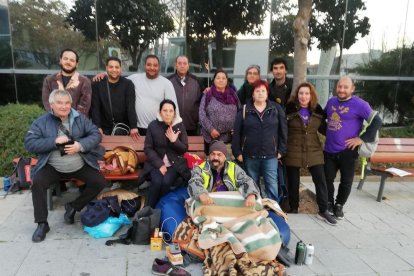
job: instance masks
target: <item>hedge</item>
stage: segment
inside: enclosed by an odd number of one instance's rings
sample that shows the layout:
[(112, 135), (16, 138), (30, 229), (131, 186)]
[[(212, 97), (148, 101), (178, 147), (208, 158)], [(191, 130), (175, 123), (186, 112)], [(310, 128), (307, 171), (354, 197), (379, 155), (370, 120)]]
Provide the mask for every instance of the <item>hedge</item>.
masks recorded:
[(13, 170), (12, 159), (17, 156), (32, 156), (24, 149), (24, 137), (29, 127), (33, 121), (35, 119), (46, 111), (37, 105), (12, 104), (8, 104), (0, 107), (0, 176), (10, 175)]

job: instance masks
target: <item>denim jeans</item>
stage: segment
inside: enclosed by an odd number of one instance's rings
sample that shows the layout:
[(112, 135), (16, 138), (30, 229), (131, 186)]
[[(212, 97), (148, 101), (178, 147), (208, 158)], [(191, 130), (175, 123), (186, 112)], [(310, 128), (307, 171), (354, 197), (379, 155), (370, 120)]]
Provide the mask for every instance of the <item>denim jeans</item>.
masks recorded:
[(338, 169), (340, 172), (340, 181), (338, 189), (338, 193), (336, 199), (336, 203), (343, 205), (345, 204), (351, 192), (357, 158), (358, 154), (357, 150), (352, 150), (348, 149), (338, 153), (330, 153), (324, 152), (325, 165), (324, 166), (327, 185), (328, 195), (328, 201), (334, 204), (334, 195), (335, 193), (334, 182)]
[[(260, 176), (262, 176), (264, 180), (265, 187), (265, 191), (268, 198), (272, 199), (278, 202), (279, 201), (278, 194), (278, 161), (276, 157), (267, 159), (261, 158), (252, 158), (245, 156), (243, 156), (245, 167), (246, 173), (254, 180), (258, 187), (260, 187)], [(263, 191), (262, 194), (263, 197)]]

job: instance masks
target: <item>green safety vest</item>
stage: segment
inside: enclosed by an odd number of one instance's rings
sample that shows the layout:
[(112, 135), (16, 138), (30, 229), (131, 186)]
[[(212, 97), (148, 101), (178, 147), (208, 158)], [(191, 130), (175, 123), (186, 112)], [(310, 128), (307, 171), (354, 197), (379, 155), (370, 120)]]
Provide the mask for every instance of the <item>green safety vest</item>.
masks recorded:
[[(236, 186), (235, 177), (235, 164), (232, 162), (226, 161), (226, 162), (228, 165), (227, 173), (235, 190), (237, 191), (238, 190)], [(203, 168), (205, 167), (206, 161), (203, 162), (203, 163), (199, 165), (200, 169), (201, 169), (202, 175), (204, 182), (204, 188), (207, 190), (210, 180), (210, 175), (204, 172)]]

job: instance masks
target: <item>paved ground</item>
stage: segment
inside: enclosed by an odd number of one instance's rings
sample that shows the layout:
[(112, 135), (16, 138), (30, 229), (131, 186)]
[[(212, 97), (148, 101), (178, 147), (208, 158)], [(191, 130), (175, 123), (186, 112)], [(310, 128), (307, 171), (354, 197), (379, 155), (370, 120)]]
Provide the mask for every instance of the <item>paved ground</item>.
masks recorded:
[[(379, 182), (374, 178), (364, 185), (364, 191), (359, 191), (354, 188), (345, 209), (345, 219), (335, 227), (330, 226), (319, 220), (313, 215), (298, 214), (289, 216), (292, 233), (290, 247), (293, 254), (296, 243), (299, 239), (315, 245), (315, 256), (313, 264), (308, 266), (291, 266), (287, 271), (287, 275), (414, 275), (414, 179), (402, 182), (387, 182), (384, 194), (388, 199), (380, 203), (375, 200)], [(0, 275), (82, 275), (150, 275), (153, 258), (165, 256), (163, 252), (149, 250), (149, 246), (119, 245), (108, 247), (104, 245), (105, 239), (95, 240), (83, 232), (77, 215), (75, 225), (68, 226), (63, 223), (63, 203), (76, 194), (68, 192), (61, 198), (55, 198), (56, 209), (48, 215), (51, 231), (44, 242), (37, 244), (31, 243), (31, 236), (36, 226), (33, 222), (33, 212), (30, 192), (26, 191), (20, 194), (11, 195), (4, 200), (0, 196)], [(187, 269), (194, 275), (202, 275), (200, 265), (192, 265)], [(308, 188), (313, 188), (308, 179), (303, 182)]]

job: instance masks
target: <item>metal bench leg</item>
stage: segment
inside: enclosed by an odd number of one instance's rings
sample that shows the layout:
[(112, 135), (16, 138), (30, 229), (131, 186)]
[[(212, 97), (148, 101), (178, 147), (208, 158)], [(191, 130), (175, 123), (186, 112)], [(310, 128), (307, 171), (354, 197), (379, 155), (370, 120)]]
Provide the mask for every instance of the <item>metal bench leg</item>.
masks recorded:
[(48, 208), (50, 211), (53, 210), (53, 198), (52, 194), (53, 192), (53, 188), (52, 186), (48, 189), (47, 190), (47, 198)]
[(367, 172), (365, 170), (364, 176), (360, 181), (357, 187), (358, 190), (361, 190), (365, 181)]
[(380, 185), (378, 194), (377, 199), (378, 202), (381, 202), (384, 188), (385, 186), (385, 181), (388, 176), (381, 176)]
[(50, 186), (48, 190), (47, 188), (47, 200), (48, 208), (50, 211), (53, 210), (53, 191), (55, 190), (57, 196), (61, 197), (61, 189), (60, 184), (59, 182)]

